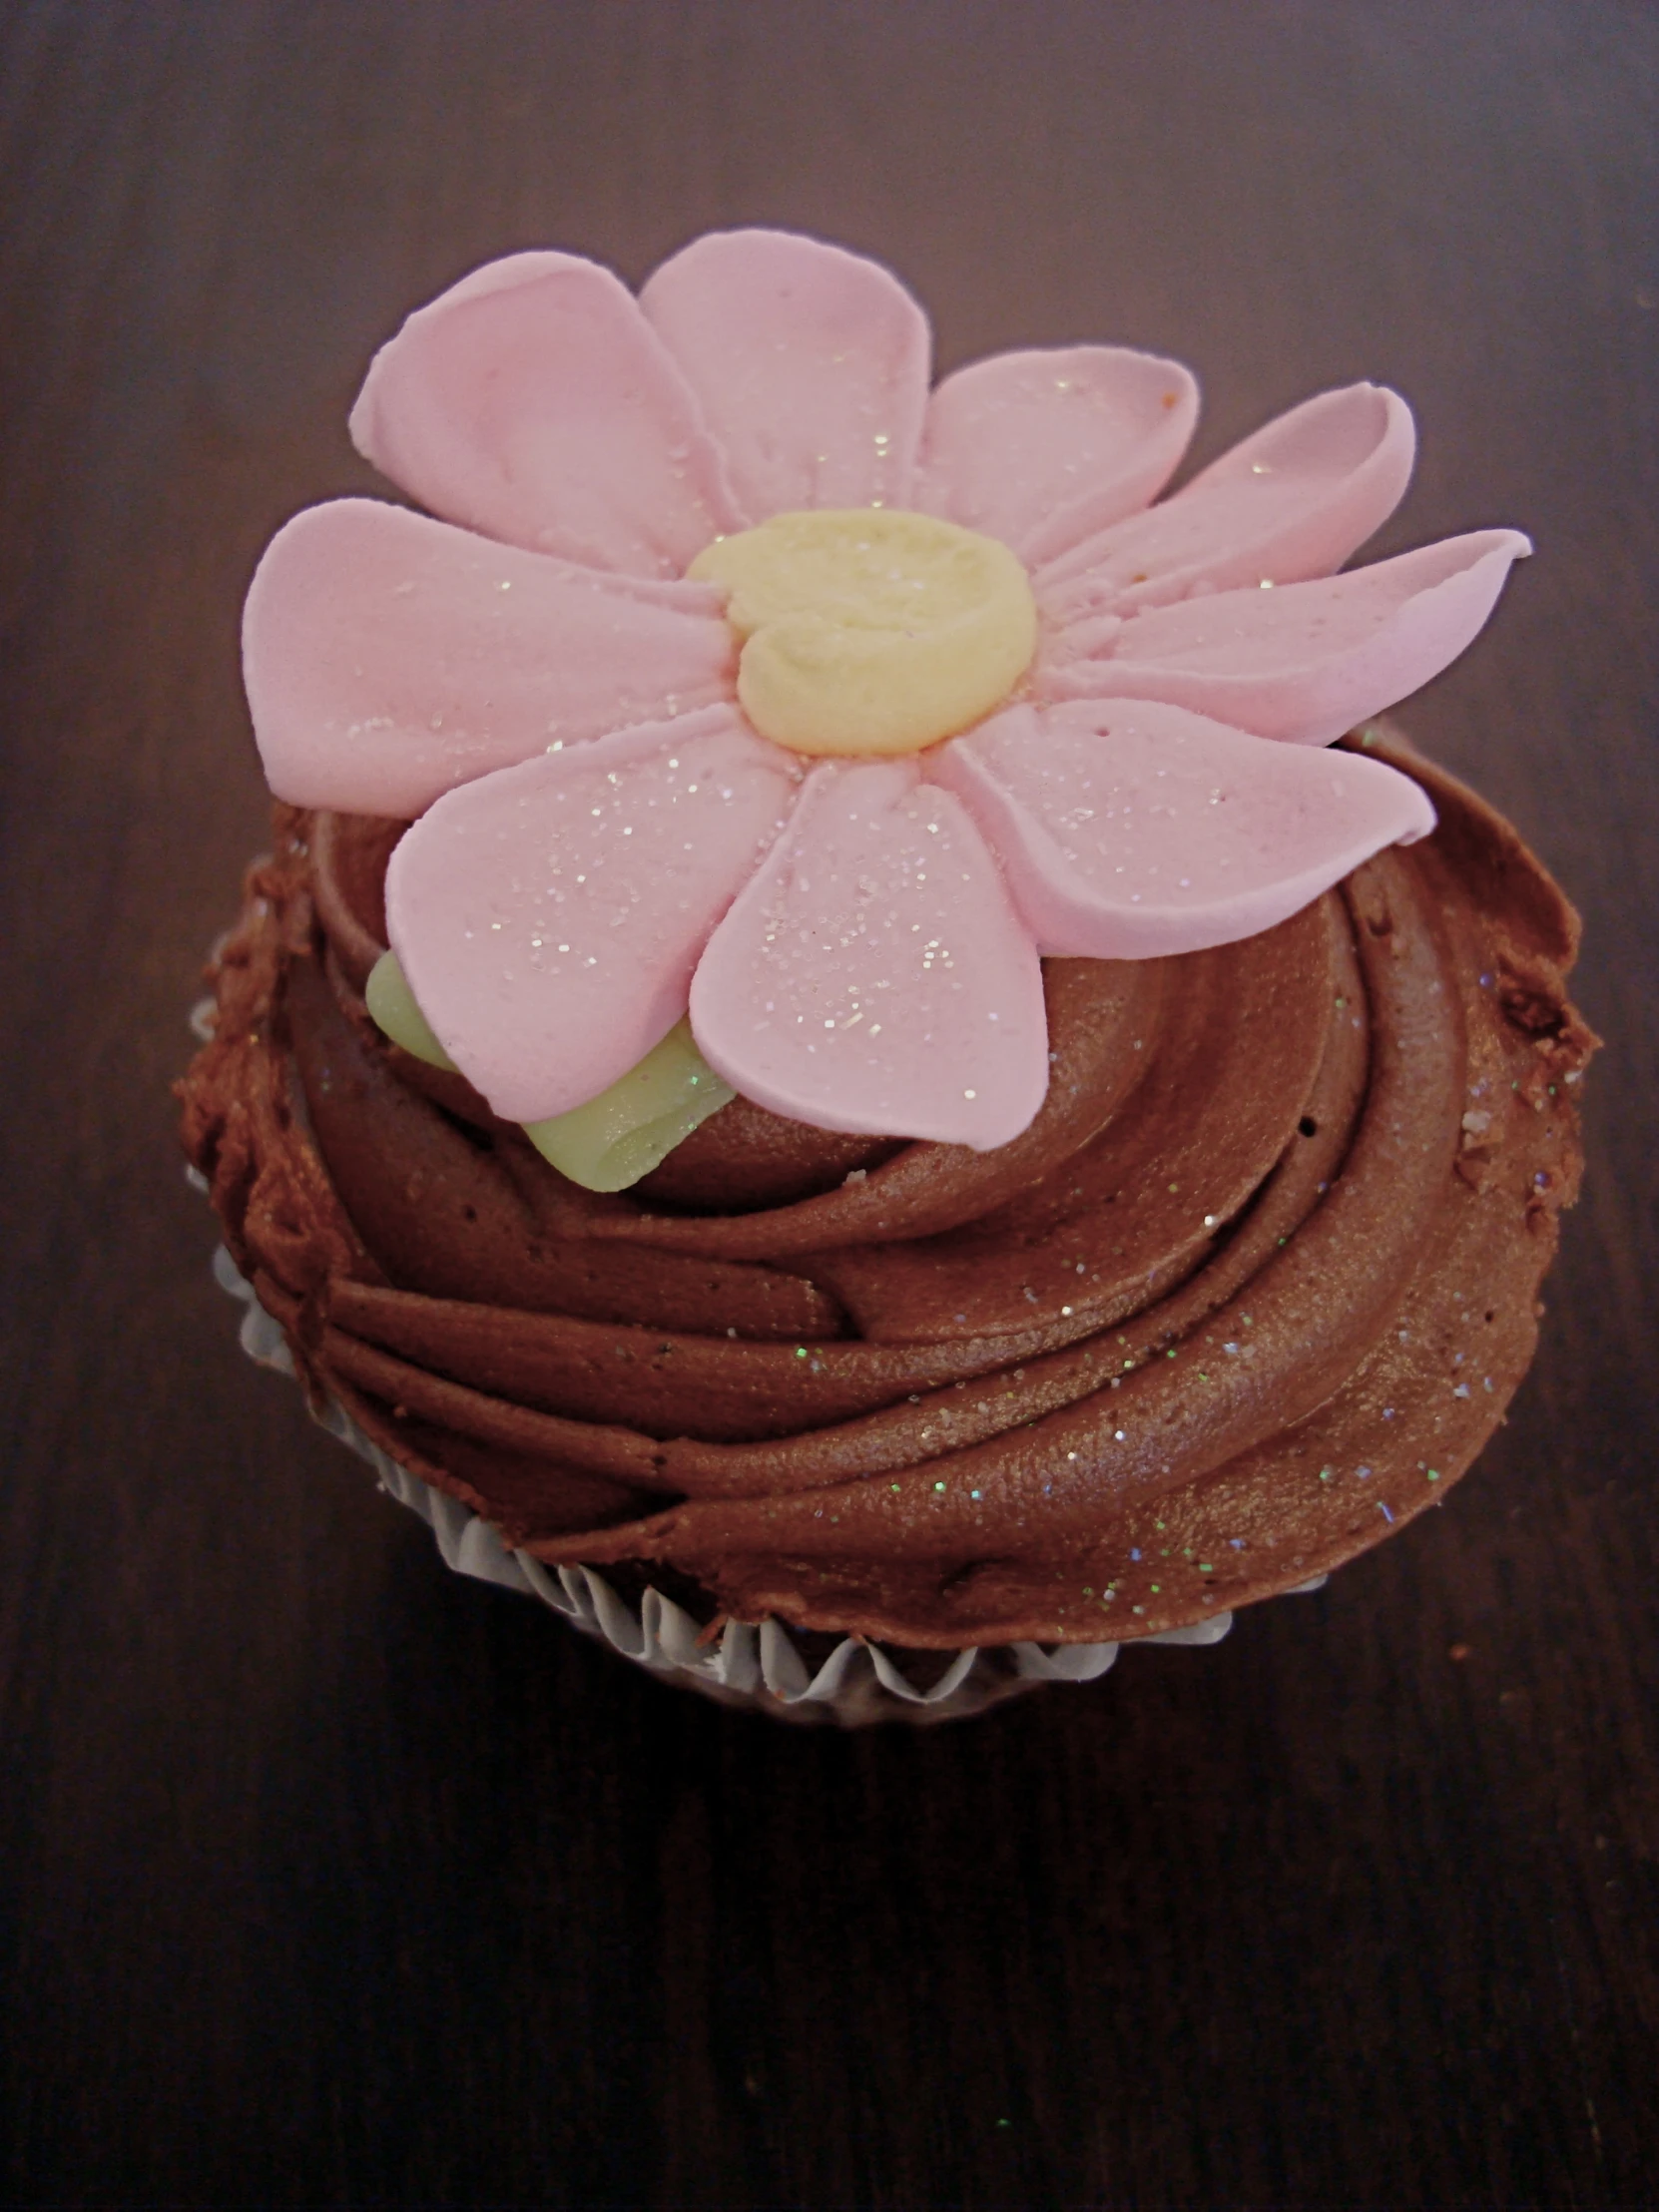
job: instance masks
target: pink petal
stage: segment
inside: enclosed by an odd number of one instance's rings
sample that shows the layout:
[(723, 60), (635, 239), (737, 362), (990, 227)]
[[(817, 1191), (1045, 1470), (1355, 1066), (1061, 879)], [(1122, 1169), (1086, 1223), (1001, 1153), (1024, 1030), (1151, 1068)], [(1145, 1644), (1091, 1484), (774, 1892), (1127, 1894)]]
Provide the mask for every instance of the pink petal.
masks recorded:
[(1338, 577), (1266, 590), (1258, 588), (1201, 597), (1111, 624), (1098, 656), (1063, 660), (1067, 638), (1040, 681), (1050, 699), (1124, 697), (1178, 704), (1265, 737), (1321, 746), (1426, 683), (1460, 654), (1484, 625), (1513, 561), (1531, 550), (1521, 533), (1500, 529), (1461, 536)]
[(407, 832), (392, 854), (386, 887), (389, 935), (418, 1002), (447, 1051), (499, 1115), (519, 1122), (548, 1118), (593, 1098), (639, 1061), (685, 1013), (692, 970), (716, 921), (784, 825), (797, 783), (789, 757), (755, 737), (733, 707), (722, 705), (671, 725), (650, 725), (502, 771), (445, 796)]
[(630, 575), (677, 577), (716, 535), (743, 526), (721, 464), (683, 377), (620, 280), (593, 263), (557, 253), (528, 253), (487, 266), (412, 315), (375, 356), (351, 416), (351, 435), (364, 455), (431, 511), (501, 541)]
[(741, 1093), (773, 1111), (823, 1128), (924, 1138), (987, 1150), (1010, 1141), (1028, 1125), (1043, 1100), (1047, 1079), (1047, 1038), (1039, 962), (996, 867), (966, 813), (949, 795), (921, 783), (915, 762), (820, 766), (809, 779), (789, 831), (715, 932), (691, 988), (692, 1027), (706, 1059)]
[(383, 503), (350, 498), (303, 511), (277, 533), (255, 574), (244, 617), (244, 667), (256, 732), (273, 792), (293, 805), (411, 818), (458, 783), (636, 721), (652, 721), (731, 697), (736, 683), (732, 639), (713, 588), (618, 579), (509, 547)]
[(1006, 353), (959, 370), (941, 382), (929, 402), (917, 502), (924, 510), (999, 538), (1031, 566), (1051, 560), (1151, 501), (1178, 464), (1197, 420), (1198, 396), (1193, 376), (1179, 363), (1125, 348), (1081, 346), (1067, 349)]
[(1275, 744), (1161, 702), (1115, 701), (1039, 709), (1015, 707), (933, 755), (932, 775), (962, 798), (1001, 860), (1021, 909), (1048, 954), (1136, 958), (1195, 950), (1253, 935), (1296, 912), (1379, 849), (1428, 833), (1436, 819), (1424, 794), (1410, 780), (1369, 757)]
[(1039, 601), (1052, 618), (1064, 622), (1091, 612), (1162, 606), (1201, 591), (1305, 580), (1334, 572), (1392, 512), (1410, 475), (1415, 435), (1405, 403), (1385, 388), (1360, 384), (1318, 396), (1275, 420), (1231, 451), (1165, 502), (1098, 535), (1050, 565), (1037, 579)]
[(703, 237), (658, 269), (641, 291), (641, 307), (698, 395), (710, 430), (726, 457), (737, 498), (756, 523), (784, 510), (909, 504), (929, 372), (929, 333), (922, 310), (891, 275), (872, 262), (811, 239), (767, 230), (746, 230)]

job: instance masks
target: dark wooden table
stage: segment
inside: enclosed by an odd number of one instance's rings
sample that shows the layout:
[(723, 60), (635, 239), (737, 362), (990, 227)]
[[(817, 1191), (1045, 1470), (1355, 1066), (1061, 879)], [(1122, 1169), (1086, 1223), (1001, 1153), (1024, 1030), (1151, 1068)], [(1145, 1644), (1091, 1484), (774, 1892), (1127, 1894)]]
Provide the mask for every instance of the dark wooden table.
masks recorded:
[[(0, 727), (5, 1487), (0, 1507), (5, 2202), (32, 2206), (1609, 2206), (1659, 2203), (1654, 1350), (1656, 349), (1659, 345), (1659, 12), (1602, 0), (1054, 3), (1050, 0), (13, 0), (0, 19), (4, 720)], [(343, 430), (364, 360), (404, 309), (482, 259), (535, 243), (582, 249), (637, 278), (691, 233), (753, 219), (825, 233), (890, 260), (932, 307), (944, 365), (1013, 343), (1110, 336), (1184, 356), (1208, 387), (1202, 456), (1311, 390), (1371, 374), (1410, 397), (1424, 436), (1418, 479), (1382, 550), (1497, 521), (1537, 538), (1488, 636), (1406, 712), (1412, 733), (1513, 815), (1585, 909), (1582, 1003), (1610, 1042), (1592, 1088), (1593, 1173), (1553, 1279), (1542, 1354), (1506, 1428), (1444, 1510), (1308, 1597), (1247, 1614), (1218, 1651), (1131, 1651), (1107, 1680), (938, 1731), (794, 1732), (656, 1686), (517, 1599), (446, 1574), (425, 1533), (236, 1351), (233, 1311), (208, 1278), (213, 1225), (180, 1173), (168, 1096), (199, 967), (265, 823), (236, 664), (239, 602), (262, 542), (297, 505), (371, 482)]]

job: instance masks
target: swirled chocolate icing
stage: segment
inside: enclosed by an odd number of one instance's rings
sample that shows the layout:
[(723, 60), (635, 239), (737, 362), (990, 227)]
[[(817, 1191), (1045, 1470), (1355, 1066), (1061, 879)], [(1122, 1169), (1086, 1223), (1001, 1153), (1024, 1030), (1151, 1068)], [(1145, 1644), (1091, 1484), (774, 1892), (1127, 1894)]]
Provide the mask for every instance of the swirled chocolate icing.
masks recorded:
[(1369, 732), (1374, 749), (1428, 788), (1441, 826), (1421, 844), (1386, 851), (1279, 928), (1215, 950), (1137, 963), (1054, 960), (1045, 966), (1052, 1062), (1048, 1101), (1024, 1136), (995, 1152), (828, 1134), (734, 1101), (630, 1193), (598, 1197), (565, 1182), (463, 1082), (409, 1058), (373, 1028), (360, 993), (385, 939), (380, 886), (400, 823), (278, 809), (275, 856), (253, 868), (242, 922), (215, 965), (219, 1029), (183, 1084), (188, 1152), (208, 1177), (235, 1257), (285, 1331), (312, 1393), (333, 1396), (391, 1453), (544, 1561), (629, 1568), (720, 1614), (874, 1635), (917, 1646), (1134, 1638), (1289, 1588), (1364, 1549), (1442, 1496), (1495, 1427), (1535, 1349), (1538, 1287), (1580, 1170), (1574, 1088), (1594, 1042), (1563, 994), (1577, 939), (1573, 912), (1507, 824), (1446, 776)]

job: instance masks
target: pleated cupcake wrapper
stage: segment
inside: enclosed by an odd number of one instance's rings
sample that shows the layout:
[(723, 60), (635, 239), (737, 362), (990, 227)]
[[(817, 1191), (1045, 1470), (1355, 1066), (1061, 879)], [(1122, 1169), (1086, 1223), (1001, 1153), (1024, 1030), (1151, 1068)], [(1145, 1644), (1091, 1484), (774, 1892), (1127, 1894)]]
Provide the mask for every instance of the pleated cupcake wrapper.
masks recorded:
[[(790, 1628), (771, 1618), (757, 1625), (728, 1621), (717, 1640), (706, 1641), (700, 1624), (670, 1597), (648, 1588), (637, 1606), (629, 1603), (594, 1568), (550, 1567), (505, 1545), (496, 1530), (459, 1501), (412, 1474), (371, 1439), (336, 1401), (329, 1400), (316, 1418), (373, 1466), (382, 1489), (429, 1524), (444, 1562), (457, 1572), (534, 1597), (582, 1631), (657, 1676), (714, 1698), (792, 1720), (857, 1726), (888, 1719), (924, 1722), (966, 1717), (1044, 1683), (1083, 1683), (1102, 1677), (1119, 1658), (1119, 1643), (1070, 1644), (1048, 1649), (1034, 1642), (963, 1648), (925, 1688), (912, 1683), (892, 1651), (850, 1635), (816, 1665), (805, 1656)], [(242, 1348), (256, 1363), (291, 1378), (295, 1369), (280, 1327), (263, 1307), (223, 1246), (213, 1262), (217, 1281), (245, 1307), (240, 1333)], [(1230, 1612), (1136, 1641), (1191, 1647), (1219, 1643), (1233, 1625)], [(1314, 1591), (1327, 1579), (1321, 1575), (1299, 1588)], [(192, 1183), (206, 1190), (204, 1179), (192, 1168)]]

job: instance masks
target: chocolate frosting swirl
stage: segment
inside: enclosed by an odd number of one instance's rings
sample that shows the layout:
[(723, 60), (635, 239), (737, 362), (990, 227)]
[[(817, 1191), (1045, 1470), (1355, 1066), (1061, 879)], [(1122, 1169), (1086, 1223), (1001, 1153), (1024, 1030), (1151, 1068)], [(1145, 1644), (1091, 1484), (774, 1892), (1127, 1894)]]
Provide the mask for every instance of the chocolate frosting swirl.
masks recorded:
[(1370, 1545), (1444, 1493), (1498, 1422), (1536, 1343), (1536, 1290), (1580, 1170), (1574, 1087), (1594, 1042), (1563, 995), (1578, 928), (1569, 906), (1509, 827), (1448, 777), (1371, 732), (1364, 742), (1427, 787), (1441, 820), (1431, 839), (1383, 852), (1304, 912), (1261, 936), (1206, 952), (1135, 963), (1053, 960), (1045, 968), (1053, 1068), (1046, 1105), (1023, 1137), (993, 1153), (819, 1132), (735, 1101), (628, 1194), (600, 1197), (566, 1183), (463, 1082), (411, 1059), (374, 1030), (360, 993), (384, 940), (382, 875), (402, 824), (278, 810), (276, 854), (253, 870), (243, 922), (216, 965), (219, 1030), (182, 1085), (189, 1153), (208, 1176), (236, 1258), (286, 1332), (312, 1392), (336, 1396), (399, 1461), (459, 1496), (537, 1558), (644, 1574), (705, 1610), (930, 1646), (1136, 1637), (1293, 1586)]

